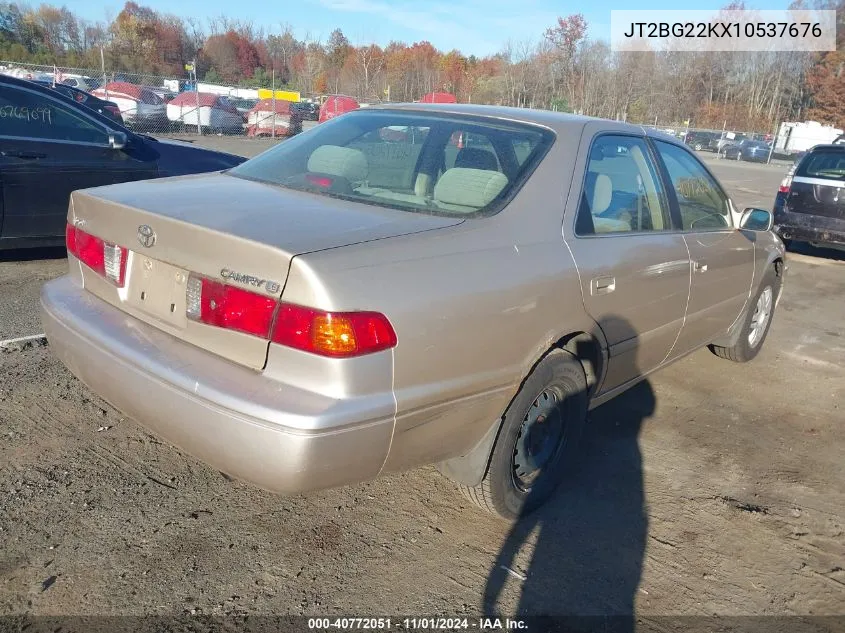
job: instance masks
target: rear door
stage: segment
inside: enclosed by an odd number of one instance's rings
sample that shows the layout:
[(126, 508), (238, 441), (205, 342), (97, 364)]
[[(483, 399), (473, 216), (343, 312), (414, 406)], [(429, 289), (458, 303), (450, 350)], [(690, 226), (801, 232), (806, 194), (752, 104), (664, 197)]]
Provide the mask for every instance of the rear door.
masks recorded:
[(786, 202), (789, 212), (835, 219), (845, 222), (845, 147), (816, 150), (802, 160), (796, 170)]
[(607, 392), (658, 367), (668, 356), (682, 328), (689, 293), (690, 263), (684, 238), (672, 225), (668, 202), (648, 145), (641, 136), (605, 134), (592, 138), (605, 124), (588, 124), (581, 149), (588, 157), (573, 234), (565, 238), (578, 267), (585, 309), (601, 328), (609, 345), (609, 362), (601, 393)]
[(40, 91), (3, 84), (0, 88), (0, 181), (2, 188), (4, 214), (1, 237), (6, 238), (58, 237), (63, 235), (70, 194), (73, 190), (157, 176), (156, 155), (129, 147), (122, 150), (112, 149), (109, 144), (110, 129), (94, 117), (89, 117), (83, 108)]

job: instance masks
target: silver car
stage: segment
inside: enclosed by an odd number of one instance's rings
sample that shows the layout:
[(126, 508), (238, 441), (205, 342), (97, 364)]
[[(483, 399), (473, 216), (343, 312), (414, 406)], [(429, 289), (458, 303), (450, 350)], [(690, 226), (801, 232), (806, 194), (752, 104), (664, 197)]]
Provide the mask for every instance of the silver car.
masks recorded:
[(772, 214), (759, 208), (738, 212), (712, 174), (680, 141), (625, 123), (530, 110), (448, 104), (409, 104), (364, 109), (345, 114), (223, 173), (137, 182), (73, 192), (67, 226), (69, 273), (42, 288), (43, 321), (53, 352), (90, 388), (136, 421), (228, 475), (283, 494), (348, 484), (433, 462), (484, 509), (512, 520), (547, 501), (574, 459), (587, 411), (631, 387), (644, 377), (705, 346), (730, 361), (749, 361), (759, 352), (771, 323), (785, 272), (784, 246), (771, 230)]

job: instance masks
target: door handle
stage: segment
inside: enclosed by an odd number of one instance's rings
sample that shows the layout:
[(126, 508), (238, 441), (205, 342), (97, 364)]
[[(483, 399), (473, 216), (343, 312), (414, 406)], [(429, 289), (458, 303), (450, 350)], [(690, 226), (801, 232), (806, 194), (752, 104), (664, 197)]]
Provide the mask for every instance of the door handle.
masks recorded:
[(591, 294), (594, 295), (607, 294), (613, 292), (616, 284), (615, 277), (607, 276), (602, 276), (592, 279), (591, 286)]
[(694, 269), (695, 271), (703, 273), (703, 272), (707, 272), (708, 268), (707, 264), (703, 262), (696, 261), (695, 263), (694, 261)]

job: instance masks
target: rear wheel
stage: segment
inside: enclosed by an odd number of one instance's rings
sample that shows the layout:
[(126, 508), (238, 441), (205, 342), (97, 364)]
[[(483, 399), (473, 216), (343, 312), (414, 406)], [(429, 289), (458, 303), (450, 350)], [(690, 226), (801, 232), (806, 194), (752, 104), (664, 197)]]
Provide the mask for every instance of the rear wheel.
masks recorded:
[(697, 151), (701, 151), (702, 149), (702, 144), (700, 143), (695, 143), (694, 148)]
[(508, 520), (514, 520), (538, 508), (550, 498), (574, 463), (587, 414), (587, 384), (584, 370), (580, 362), (569, 352), (557, 349), (549, 353), (535, 368), (523, 385), (506, 412), (499, 435), (493, 450), (488, 471), (480, 484), (473, 487), (461, 486), (465, 496), (481, 508)]
[(754, 298), (750, 304), (745, 317), (740, 338), (733, 346), (727, 347), (711, 345), (710, 349), (717, 356), (736, 362), (747, 362), (756, 357), (762, 347), (769, 330), (781, 284), (781, 280), (772, 267), (766, 274)]

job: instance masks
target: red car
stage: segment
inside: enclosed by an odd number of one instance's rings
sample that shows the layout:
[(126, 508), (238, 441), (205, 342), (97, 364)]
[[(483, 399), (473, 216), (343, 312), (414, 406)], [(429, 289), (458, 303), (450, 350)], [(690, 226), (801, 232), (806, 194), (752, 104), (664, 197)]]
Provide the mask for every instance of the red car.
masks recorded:
[(320, 108), (319, 117), (319, 122), (321, 123), (347, 112), (360, 108), (360, 104), (354, 98), (343, 95), (331, 95), (325, 101)]

